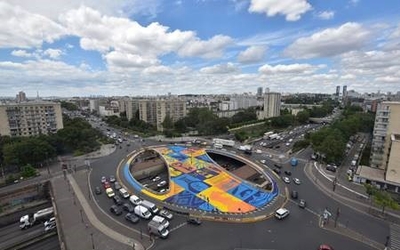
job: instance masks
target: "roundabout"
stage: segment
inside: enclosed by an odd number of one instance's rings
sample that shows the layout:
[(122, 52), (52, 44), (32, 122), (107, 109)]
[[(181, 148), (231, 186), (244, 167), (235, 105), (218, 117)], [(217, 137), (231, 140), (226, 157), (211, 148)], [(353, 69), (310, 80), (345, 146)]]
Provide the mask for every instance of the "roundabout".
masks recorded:
[[(240, 221), (245, 221), (245, 218), (253, 218), (264, 219), (276, 211), (275, 208), (283, 206), (283, 202), (277, 198), (284, 188), (279, 188), (276, 180), (272, 177), (273, 175), (247, 159), (240, 156), (223, 151), (208, 150), (203, 148), (174, 145), (161, 145), (147, 148), (129, 155), (125, 162), (120, 165), (119, 177), (129, 190), (144, 199), (150, 199), (159, 206), (180, 213), (200, 216), (211, 219), (216, 218), (228, 219), (232, 217), (240, 218)], [(231, 161), (235, 162), (240, 166), (231, 171), (216, 162), (210, 155), (217, 155)], [(272, 203), (274, 209), (268, 209)]]

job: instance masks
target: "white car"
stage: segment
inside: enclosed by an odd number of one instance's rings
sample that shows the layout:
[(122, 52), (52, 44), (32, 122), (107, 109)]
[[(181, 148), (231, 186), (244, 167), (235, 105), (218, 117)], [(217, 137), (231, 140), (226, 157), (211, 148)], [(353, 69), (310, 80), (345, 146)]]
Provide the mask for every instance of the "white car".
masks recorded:
[(158, 181), (162, 178), (158, 176), (157, 176), (151, 180), (154, 182)]
[(119, 192), (124, 199), (126, 199), (130, 197), (130, 196), (126, 189), (125, 188), (121, 188), (120, 187)]
[(284, 176), (283, 175), (282, 179), (285, 183), (289, 184), (290, 183), (290, 179), (288, 177)]
[(261, 163), (264, 164), (267, 162), (264, 160), (260, 160)]
[(55, 217), (53, 217), (48, 220), (49, 221), (44, 222), (44, 226), (46, 227), (52, 224), (55, 224), (56, 222), (56, 221)]
[(158, 186), (156, 187), (162, 187), (166, 185), (168, 183), (165, 181), (166, 180), (162, 181), (156, 185)]
[(45, 232), (51, 231), (55, 229), (56, 227), (56, 223), (52, 224), (49, 224), (49, 225), (45, 227)]
[(293, 182), (298, 185), (302, 184), (301, 183), (300, 179), (296, 178), (293, 178)]

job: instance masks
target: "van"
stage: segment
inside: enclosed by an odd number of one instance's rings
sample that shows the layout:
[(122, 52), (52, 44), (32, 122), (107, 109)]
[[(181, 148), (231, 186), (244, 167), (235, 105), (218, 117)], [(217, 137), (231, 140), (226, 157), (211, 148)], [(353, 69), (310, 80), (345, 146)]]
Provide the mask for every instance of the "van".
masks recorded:
[(154, 214), (158, 213), (159, 210), (155, 204), (150, 202), (151, 201), (143, 200), (140, 205), (141, 205), (145, 207), (149, 210)]
[(154, 221), (160, 225), (164, 226), (166, 229), (169, 225), (169, 221), (166, 218), (156, 215), (152, 218), (152, 221)]
[(289, 210), (285, 208), (282, 208), (278, 209), (275, 213), (275, 217), (278, 219), (282, 219), (288, 216), (290, 212), (289, 211)]
[(141, 205), (139, 205), (134, 208), (134, 213), (138, 216), (144, 219), (150, 219), (151, 215), (150, 211), (145, 207)]
[(354, 166), (352, 167), (356, 166), (356, 162), (357, 164), (356, 160), (352, 160), (351, 162), (351, 166)]
[(135, 195), (131, 195), (129, 199), (132, 204), (136, 206), (136, 205), (140, 205), (142, 201), (139, 197)]

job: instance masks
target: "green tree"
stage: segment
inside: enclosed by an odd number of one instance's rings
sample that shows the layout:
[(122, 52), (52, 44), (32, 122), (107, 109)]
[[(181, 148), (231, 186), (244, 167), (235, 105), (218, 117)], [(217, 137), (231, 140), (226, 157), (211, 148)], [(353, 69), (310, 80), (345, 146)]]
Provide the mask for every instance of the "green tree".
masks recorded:
[(169, 115), (165, 115), (167, 116), (165, 117), (163, 122), (162, 123), (163, 128), (167, 130), (170, 130), (174, 128), (174, 123), (172, 119)]
[(78, 106), (73, 103), (64, 101), (61, 101), (61, 107), (67, 109), (69, 111), (77, 111), (79, 109)]
[(242, 130), (240, 131), (235, 132), (234, 137), (235, 135), (235, 139), (241, 142), (245, 141), (248, 137), (245, 131)]
[(303, 124), (308, 123), (310, 115), (309, 111), (308, 110), (304, 110), (299, 112), (296, 114), (296, 120), (301, 124)]
[(381, 207), (382, 207), (382, 209), (381, 211), (383, 215), (385, 213), (385, 209), (388, 207), (392, 209), (397, 210), (399, 209), (399, 205), (398, 204), (392, 197), (388, 192), (379, 190), (380, 191), (375, 192), (373, 196), (373, 199), (376, 204)]

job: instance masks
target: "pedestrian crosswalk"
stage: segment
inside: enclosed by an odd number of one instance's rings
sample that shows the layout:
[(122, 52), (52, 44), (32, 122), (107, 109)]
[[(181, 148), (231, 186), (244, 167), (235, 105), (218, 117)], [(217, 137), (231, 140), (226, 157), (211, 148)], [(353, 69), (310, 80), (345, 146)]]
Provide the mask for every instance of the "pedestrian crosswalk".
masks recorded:
[(396, 224), (391, 224), (390, 227), (390, 242), (389, 246), (391, 250), (400, 250), (400, 226)]

